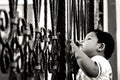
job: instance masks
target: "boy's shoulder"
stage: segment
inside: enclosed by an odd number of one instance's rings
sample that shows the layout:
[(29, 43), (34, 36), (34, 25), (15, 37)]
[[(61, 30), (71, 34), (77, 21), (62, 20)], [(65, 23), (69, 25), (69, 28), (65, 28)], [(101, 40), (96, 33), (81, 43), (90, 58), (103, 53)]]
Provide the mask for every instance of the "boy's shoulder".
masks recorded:
[(108, 60), (102, 56), (98, 55), (97, 55), (91, 58), (98, 66), (99, 67), (104, 70), (101, 71), (105, 70), (104, 71), (112, 68), (111, 67), (109, 60)]
[(93, 61), (96, 60), (105, 60), (106, 61), (107, 60), (108, 61), (106, 58), (100, 55), (96, 55), (91, 58)]
[(109, 63), (109, 62), (105, 57), (98, 55), (96, 55), (91, 58), (91, 59), (96, 62)]

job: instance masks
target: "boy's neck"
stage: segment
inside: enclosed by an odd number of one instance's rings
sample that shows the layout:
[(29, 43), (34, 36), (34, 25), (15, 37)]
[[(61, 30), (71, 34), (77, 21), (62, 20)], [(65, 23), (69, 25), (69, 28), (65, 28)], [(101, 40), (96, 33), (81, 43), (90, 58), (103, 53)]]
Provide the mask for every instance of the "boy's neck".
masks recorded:
[(105, 57), (104, 53), (102, 52), (98, 52), (96, 53), (89, 58), (93, 58), (91, 57), (98, 55)]
[(100, 53), (97, 54), (104, 57), (105, 57), (104, 52), (100, 52)]

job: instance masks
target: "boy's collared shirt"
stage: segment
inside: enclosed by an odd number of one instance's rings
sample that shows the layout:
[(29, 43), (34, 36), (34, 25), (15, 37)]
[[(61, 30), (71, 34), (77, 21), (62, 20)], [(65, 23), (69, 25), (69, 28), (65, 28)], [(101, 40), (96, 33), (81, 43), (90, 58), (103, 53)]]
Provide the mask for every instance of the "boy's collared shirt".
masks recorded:
[(95, 78), (88, 77), (80, 68), (79, 71), (77, 75), (77, 80), (112, 80), (112, 69), (110, 64), (109, 61), (104, 58), (104, 57), (98, 55), (91, 58), (98, 66), (99, 68), (99, 73), (97, 77)]

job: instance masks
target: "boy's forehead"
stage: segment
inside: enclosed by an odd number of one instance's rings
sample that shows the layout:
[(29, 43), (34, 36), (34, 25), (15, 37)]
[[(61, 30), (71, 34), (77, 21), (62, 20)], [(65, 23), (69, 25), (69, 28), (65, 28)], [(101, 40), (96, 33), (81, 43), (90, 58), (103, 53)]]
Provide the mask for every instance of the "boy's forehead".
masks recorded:
[(87, 34), (86, 37), (90, 36), (93, 37), (97, 37), (95, 32), (91, 32)]

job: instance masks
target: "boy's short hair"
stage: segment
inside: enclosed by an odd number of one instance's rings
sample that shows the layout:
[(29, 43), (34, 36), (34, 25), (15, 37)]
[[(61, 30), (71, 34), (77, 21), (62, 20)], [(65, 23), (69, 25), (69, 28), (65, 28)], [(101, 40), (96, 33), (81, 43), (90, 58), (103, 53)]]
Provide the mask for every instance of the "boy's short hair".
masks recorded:
[(108, 59), (111, 57), (114, 50), (114, 39), (113, 38), (109, 33), (101, 31), (102, 30), (94, 30), (91, 32), (95, 32), (98, 39), (98, 43), (104, 43), (105, 44), (105, 48), (104, 55), (105, 53), (105, 58)]

